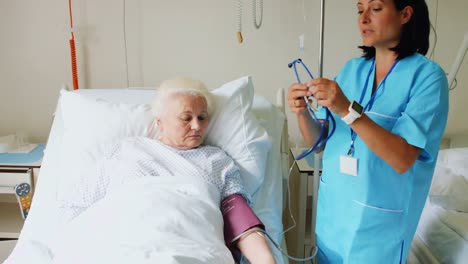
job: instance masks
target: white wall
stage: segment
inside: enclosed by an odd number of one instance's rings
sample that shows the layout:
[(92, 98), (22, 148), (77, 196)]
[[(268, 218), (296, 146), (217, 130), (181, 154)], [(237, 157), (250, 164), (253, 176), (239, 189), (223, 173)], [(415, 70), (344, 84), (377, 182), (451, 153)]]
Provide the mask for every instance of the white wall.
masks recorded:
[(452, 136), (451, 137), (450, 144), (450, 148), (455, 148), (468, 147), (468, 133), (458, 133), (460, 134), (455, 134)]
[[(441, 1), (430, 0), (438, 3), (438, 9), (432, 11), (437, 11), (436, 27), (438, 38), (434, 56), (434, 60), (438, 62), (447, 72), (450, 70), (465, 35), (468, 31), (468, 18), (467, 14), (468, 8), (468, 0), (457, 0)], [(446, 131), (446, 137), (459, 137), (463, 134), (468, 135), (468, 113), (466, 108), (468, 96), (468, 54), (466, 54), (462, 65), (457, 75), (458, 85), (454, 90), (450, 92), (450, 108), (448, 124)]]
[[(264, 15), (262, 27), (257, 31), (253, 26), (251, 1), (243, 1), (243, 26), (244, 44), (238, 44), (236, 39), (237, 23), (237, 1), (201, 0), (162, 0), (154, 1), (142, 0), (110, 1), (73, 0), (73, 4), (80, 86), (88, 88), (109, 88), (135, 86), (157, 86), (162, 80), (178, 76), (190, 76), (204, 80), (209, 87), (214, 88), (225, 82), (244, 75), (252, 75), (257, 92), (273, 101), (278, 88), (286, 88), (294, 79), (293, 73), (286, 65), (292, 60), (301, 56), (315, 75), (318, 71), (318, 62), (320, 1), (294, 0), (264, 0)], [(0, 81), (0, 135), (23, 131), (30, 135), (32, 141), (46, 141), (61, 84), (66, 83), (71, 86), (70, 62), (68, 40), (68, 1), (32, 0), (0, 1)], [(359, 55), (360, 38), (356, 26), (356, 12), (355, 1), (326, 0), (324, 76), (333, 77), (348, 58)], [(435, 1), (430, 0), (431, 17), (436, 25), (439, 36), (434, 58), (448, 71), (468, 25), (468, 19), (465, 14), (468, 9), (468, 0)], [(462, 131), (468, 131), (468, 122), (463, 110), (464, 98), (468, 98), (468, 58), (460, 69), (457, 89), (451, 93), (451, 111), (447, 135)], [(305, 51), (298, 49), (298, 35), (305, 33)], [(291, 131), (292, 138), (299, 138), (293, 121)]]

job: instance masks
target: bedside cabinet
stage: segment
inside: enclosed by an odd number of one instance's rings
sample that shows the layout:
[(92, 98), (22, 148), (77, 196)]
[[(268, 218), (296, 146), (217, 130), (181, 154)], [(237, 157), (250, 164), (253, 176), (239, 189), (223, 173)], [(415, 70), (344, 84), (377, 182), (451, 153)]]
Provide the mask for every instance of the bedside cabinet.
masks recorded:
[(33, 189), (41, 164), (45, 146), (44, 144), (38, 144), (30, 153), (0, 153), (0, 193), (9, 193), (14, 194), (14, 190), (10, 190), (22, 181), (30, 184)]
[(0, 194), (15, 194), (15, 186), (21, 183), (27, 183), (31, 186), (35, 185), (34, 184), (33, 168), (21, 167), (3, 167), (0, 164)]
[[(288, 252), (292, 257), (304, 258), (310, 256), (311, 250), (315, 245), (315, 232), (312, 232), (312, 225), (315, 225), (315, 215), (314, 208), (316, 208), (316, 195), (313, 194), (317, 189), (314, 188), (314, 182), (318, 183), (318, 179), (314, 179), (315, 172), (314, 167), (314, 152), (301, 160), (294, 162), (296, 156), (308, 149), (294, 148), (290, 150), (290, 167), (294, 163), (289, 178), (289, 194), (286, 198), (291, 200), (286, 203), (287, 205), (283, 213), (283, 225), (285, 230), (293, 225), (294, 223), (290, 216), (291, 213), (295, 220), (295, 227), (286, 233), (285, 236)], [(303, 263), (301, 262), (289, 261), (292, 263)], [(321, 173), (321, 167), (318, 172)], [(290, 205), (290, 212), (288, 209)]]
[(24, 222), (20, 205), (15, 194), (15, 190), (16, 186), (22, 183), (26, 183), (30, 185), (31, 189), (30, 191), (33, 195), (36, 180), (41, 166), (44, 148), (44, 144), (39, 144), (35, 149), (28, 153), (0, 153), (0, 239), (10, 239), (18, 238)]

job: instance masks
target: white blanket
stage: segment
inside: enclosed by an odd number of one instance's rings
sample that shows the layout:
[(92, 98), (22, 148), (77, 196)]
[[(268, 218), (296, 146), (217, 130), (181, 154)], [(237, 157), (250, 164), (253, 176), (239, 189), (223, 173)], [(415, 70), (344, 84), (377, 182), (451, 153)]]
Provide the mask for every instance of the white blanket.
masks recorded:
[(151, 150), (160, 162), (167, 163), (168, 175), (162, 176), (151, 176), (129, 181), (119, 181), (123, 184), (110, 184), (106, 196), (70, 222), (55, 240), (51, 248), (53, 259), (52, 263), (188, 263), (234, 263), (232, 256), (224, 243), (223, 234), (223, 219), (219, 208), (220, 198), (218, 189), (201, 178), (198, 170), (179, 156), (163, 146)]

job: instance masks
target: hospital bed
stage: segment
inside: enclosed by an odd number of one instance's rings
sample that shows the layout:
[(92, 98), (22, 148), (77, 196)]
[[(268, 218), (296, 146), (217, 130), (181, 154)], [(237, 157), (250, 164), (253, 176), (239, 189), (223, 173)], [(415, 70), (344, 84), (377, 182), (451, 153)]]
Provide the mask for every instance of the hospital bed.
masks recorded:
[(418, 227), (411, 246), (407, 261), (408, 264), (461, 264), (468, 263), (468, 164), (468, 148), (457, 148), (453, 149), (445, 149), (440, 151), (436, 166), (430, 191), (418, 225)]
[[(62, 92), (54, 117), (31, 209), (15, 247), (5, 263), (50, 263), (54, 254), (52, 245), (57, 234), (74, 217), (79, 217), (72, 206), (64, 206), (64, 200), (71, 199), (85, 189), (79, 187), (80, 182), (73, 182), (73, 174), (81, 170), (85, 163), (71, 149), (99, 144), (99, 140), (118, 140), (127, 136), (133, 136), (144, 133), (136, 130), (146, 126), (144, 134), (149, 132), (147, 123), (151, 118), (148, 106), (155, 92), (151, 90), (133, 88), (131, 89), (83, 89), (72, 92)], [(247, 180), (247, 188), (253, 191), (253, 209), (265, 225), (267, 233), (281, 246), (283, 239), (282, 235), (283, 180), (288, 171), (287, 132), (283, 105), (275, 106), (262, 96), (254, 95), (254, 89), (250, 77), (244, 77), (225, 84), (214, 90), (218, 107), (208, 129), (206, 142), (217, 145), (225, 149), (234, 147), (233, 153), (229, 153), (237, 162), (246, 163), (242, 173), (247, 169), (254, 179)], [(277, 263), (287, 263), (279, 251), (273, 248)], [(65, 187), (69, 178), (76, 187), (65, 191), (60, 189)], [(285, 100), (279, 95), (280, 105)], [(93, 239), (93, 235), (89, 235), (89, 240)], [(81, 156), (85, 159), (92, 160), (88, 157)], [(247, 153), (245, 157), (240, 155)]]

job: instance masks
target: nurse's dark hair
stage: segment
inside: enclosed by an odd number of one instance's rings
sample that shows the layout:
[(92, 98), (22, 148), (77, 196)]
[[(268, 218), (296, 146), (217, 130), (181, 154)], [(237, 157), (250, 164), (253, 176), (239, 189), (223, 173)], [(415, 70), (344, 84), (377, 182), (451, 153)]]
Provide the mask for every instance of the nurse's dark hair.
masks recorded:
[[(398, 54), (398, 59), (402, 59), (417, 52), (425, 56), (429, 47), (430, 21), (428, 8), (425, 0), (393, 0), (396, 8), (399, 11), (403, 10), (406, 6), (411, 6), (413, 9), (413, 13), (411, 19), (405, 24), (403, 26), (399, 44), (391, 49)], [(370, 59), (375, 57), (375, 47), (358, 46), (363, 50), (363, 57)]]

